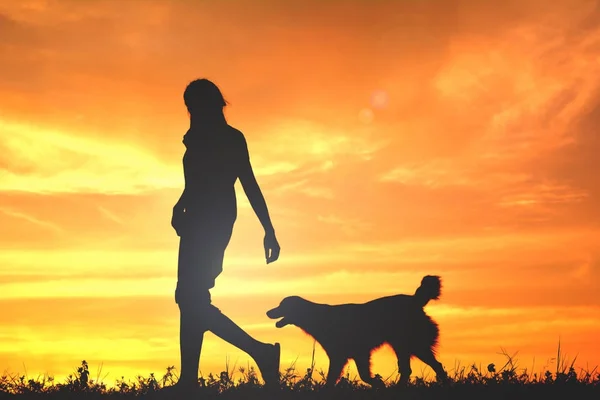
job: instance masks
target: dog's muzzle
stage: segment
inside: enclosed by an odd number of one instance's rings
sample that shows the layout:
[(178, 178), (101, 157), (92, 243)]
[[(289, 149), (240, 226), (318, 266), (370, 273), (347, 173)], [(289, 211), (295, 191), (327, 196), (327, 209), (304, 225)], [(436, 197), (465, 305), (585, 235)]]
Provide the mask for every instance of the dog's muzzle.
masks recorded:
[(289, 324), (289, 322), (287, 321), (279, 307), (277, 307), (267, 311), (266, 315), (271, 319), (274, 319), (283, 318), (278, 321), (277, 321), (275, 325), (277, 328), (281, 328)]

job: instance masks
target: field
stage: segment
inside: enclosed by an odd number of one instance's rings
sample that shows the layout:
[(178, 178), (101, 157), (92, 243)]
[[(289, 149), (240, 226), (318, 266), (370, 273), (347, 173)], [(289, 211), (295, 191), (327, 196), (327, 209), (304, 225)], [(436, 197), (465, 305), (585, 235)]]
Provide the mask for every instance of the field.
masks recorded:
[(312, 368), (299, 374), (294, 365), (282, 371), (280, 389), (267, 391), (262, 385), (254, 369), (239, 368), (232, 372), (228, 366), (217, 376), (211, 374), (200, 379), (198, 392), (184, 396), (176, 396), (169, 388), (178, 381), (175, 367), (168, 367), (163, 376), (158, 378), (153, 374), (147, 377), (139, 376), (133, 380), (118, 380), (112, 385), (105, 384), (100, 377), (94, 379), (90, 377), (89, 366), (85, 361), (63, 383), (57, 383), (50, 377), (29, 378), (24, 376), (6, 375), (0, 377), (0, 399), (131, 399), (136, 398), (159, 399), (181, 398), (200, 399), (296, 399), (300, 400), (323, 399), (522, 399), (558, 397), (573, 399), (600, 399), (600, 373), (596, 367), (591, 370), (577, 369), (574, 361), (570, 363), (560, 359), (559, 351), (556, 370), (537, 373), (518, 368), (514, 358), (507, 355), (507, 362), (502, 367), (491, 364), (484, 367), (477, 366), (457, 367), (450, 371), (450, 381), (441, 384), (432, 379), (413, 377), (408, 387), (400, 387), (396, 384), (397, 376), (384, 379), (387, 388), (376, 391), (361, 383), (359, 379), (348, 374), (342, 377), (336, 388), (329, 390), (324, 387), (323, 371)]

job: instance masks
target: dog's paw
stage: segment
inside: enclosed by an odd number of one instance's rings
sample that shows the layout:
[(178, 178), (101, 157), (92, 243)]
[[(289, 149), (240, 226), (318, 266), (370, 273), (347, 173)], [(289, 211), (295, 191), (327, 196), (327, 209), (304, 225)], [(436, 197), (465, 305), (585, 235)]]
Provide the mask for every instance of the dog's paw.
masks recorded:
[(445, 384), (449, 383), (449, 378), (446, 372), (445, 371), (442, 373), (440, 373), (436, 375), (436, 379), (437, 383), (441, 384)]
[(378, 390), (385, 389), (386, 387), (385, 383), (384, 382), (381, 377), (377, 376), (376, 376), (373, 381), (371, 386), (372, 386), (373, 389)]

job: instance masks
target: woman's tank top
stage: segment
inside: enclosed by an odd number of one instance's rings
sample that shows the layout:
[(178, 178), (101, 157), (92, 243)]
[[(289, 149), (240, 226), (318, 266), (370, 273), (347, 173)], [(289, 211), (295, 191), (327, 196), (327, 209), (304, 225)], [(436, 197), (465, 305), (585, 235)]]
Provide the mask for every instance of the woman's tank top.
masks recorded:
[(213, 224), (217, 223), (232, 224), (237, 216), (237, 205), (234, 185), (239, 175), (247, 154), (246, 142), (241, 132), (227, 125), (199, 131), (189, 130), (184, 137), (184, 142), (186, 149), (183, 159), (186, 197), (186, 214), (195, 222), (209, 221)]

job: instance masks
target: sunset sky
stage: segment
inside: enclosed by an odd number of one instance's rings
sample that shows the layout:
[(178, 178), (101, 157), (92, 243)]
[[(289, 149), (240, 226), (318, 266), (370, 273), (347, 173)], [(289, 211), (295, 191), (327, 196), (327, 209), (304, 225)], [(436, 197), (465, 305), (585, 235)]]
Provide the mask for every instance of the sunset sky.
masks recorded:
[[(361, 302), (396, 293), (412, 294), (425, 274), (440, 274), (444, 283), (442, 298), (425, 309), (441, 326), (439, 358), (451, 374), (458, 365), (505, 363), (501, 350), (516, 354), (520, 367), (539, 372), (545, 367), (554, 369), (558, 343), (579, 368), (600, 365), (600, 178), (597, 159), (600, 149), (600, 1), (548, 0), (258, 1), (58, 1), (0, 0), (0, 372), (66, 376), (87, 359), (94, 379), (100, 365), (106, 383), (179, 365), (178, 310), (174, 300), (178, 238), (170, 226), (171, 210), (183, 187), (181, 140), (189, 125), (182, 95), (188, 81), (205, 76), (219, 85), (230, 104), (225, 112), (230, 124), (246, 134), (255, 173), (264, 192), (282, 249), (280, 261), (266, 266), (262, 246), (263, 232), (238, 184), (239, 216), (213, 296), (213, 303), (259, 340), (282, 343), (282, 369), (296, 361), (302, 373), (310, 363), (313, 341), (294, 326), (277, 329), (264, 313), (289, 294), (327, 303)], [(222, 371), (227, 363), (247, 366), (249, 356), (208, 333), (199, 369), (205, 375)], [(386, 347), (374, 354), (374, 372), (395, 378), (396, 362)], [(431, 369), (413, 360), (413, 376), (435, 376)], [(329, 359), (317, 348), (316, 368), (327, 369)]]

